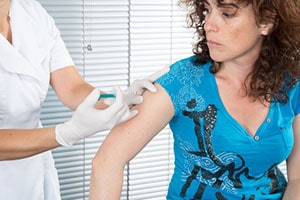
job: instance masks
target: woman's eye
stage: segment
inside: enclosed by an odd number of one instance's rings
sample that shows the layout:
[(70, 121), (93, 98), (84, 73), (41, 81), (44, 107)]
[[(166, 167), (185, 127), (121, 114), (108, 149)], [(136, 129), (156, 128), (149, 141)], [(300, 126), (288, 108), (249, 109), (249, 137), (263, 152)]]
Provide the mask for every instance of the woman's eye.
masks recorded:
[(236, 14), (236, 9), (232, 8), (226, 8), (219, 10), (223, 13), (221, 14), (227, 18), (231, 18), (235, 16), (234, 15)]
[(208, 13), (208, 10), (206, 9), (204, 9), (202, 13), (205, 17)]
[(208, 8), (204, 8), (202, 12), (202, 14), (206, 16), (209, 12), (209, 9)]
[(223, 13), (223, 15), (227, 18), (232, 18), (234, 15), (235, 14), (227, 13)]

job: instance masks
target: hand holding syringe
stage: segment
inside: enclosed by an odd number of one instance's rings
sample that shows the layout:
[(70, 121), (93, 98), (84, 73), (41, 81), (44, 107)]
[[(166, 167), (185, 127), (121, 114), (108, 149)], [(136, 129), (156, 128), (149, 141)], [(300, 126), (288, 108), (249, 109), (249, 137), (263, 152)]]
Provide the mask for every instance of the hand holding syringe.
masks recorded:
[[(130, 107), (134, 105), (142, 103), (143, 99), (142, 94), (146, 91), (144, 90), (148, 90), (152, 92), (156, 92), (157, 89), (153, 83), (156, 80), (160, 77), (165, 74), (170, 70), (168, 66), (152, 74), (144, 79), (138, 79), (134, 80), (132, 84), (129, 87), (129, 88), (124, 91), (124, 100), (128, 103), (126, 104)], [(100, 93), (98, 100), (103, 99), (104, 99), (105, 103), (109, 105), (112, 103), (114, 98), (116, 98), (115, 94), (111, 93), (106, 94), (102, 93), (101, 95)]]

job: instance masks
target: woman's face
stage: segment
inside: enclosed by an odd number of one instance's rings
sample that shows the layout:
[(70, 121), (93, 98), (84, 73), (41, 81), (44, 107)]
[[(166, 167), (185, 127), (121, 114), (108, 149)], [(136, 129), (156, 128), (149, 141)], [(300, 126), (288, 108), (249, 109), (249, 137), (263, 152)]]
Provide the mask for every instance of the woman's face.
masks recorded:
[(259, 54), (263, 38), (263, 35), (267, 35), (266, 26), (257, 27), (254, 14), (251, 4), (237, 8), (231, 4), (235, 2), (231, 0), (224, 0), (225, 5), (218, 5), (215, 0), (207, 0), (205, 3), (205, 11), (206, 15), (204, 27), (206, 34), (207, 43), (211, 57), (214, 61), (221, 62), (225, 62), (232, 61), (236, 62), (243, 61), (255, 61)]

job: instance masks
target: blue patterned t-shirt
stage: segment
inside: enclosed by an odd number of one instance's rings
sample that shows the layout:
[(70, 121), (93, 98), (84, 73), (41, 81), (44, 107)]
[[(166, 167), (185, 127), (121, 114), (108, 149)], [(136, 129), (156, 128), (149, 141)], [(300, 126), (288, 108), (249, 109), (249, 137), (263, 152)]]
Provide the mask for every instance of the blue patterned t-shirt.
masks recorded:
[(292, 122), (295, 116), (300, 113), (300, 91), (299, 82), (288, 94), (290, 101), (286, 104), (272, 103), (268, 115), (253, 137), (226, 111), (219, 95), (214, 74), (209, 72), (211, 62), (201, 66), (194, 63), (197, 57), (193, 56), (179, 61), (172, 65), (169, 73), (156, 80), (168, 93), (173, 103), (175, 114), (169, 124), (174, 136), (175, 169), (169, 187), (167, 199), (207, 199), (211, 200), (260, 199), (280, 199), (287, 185), (286, 178), (277, 166), (288, 157), (293, 146), (293, 137)]

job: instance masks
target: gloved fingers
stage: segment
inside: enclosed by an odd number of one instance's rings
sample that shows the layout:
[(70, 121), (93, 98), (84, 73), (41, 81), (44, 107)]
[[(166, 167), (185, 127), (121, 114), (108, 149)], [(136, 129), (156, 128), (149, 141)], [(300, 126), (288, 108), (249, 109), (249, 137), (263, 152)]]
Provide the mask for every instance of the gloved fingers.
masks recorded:
[(151, 82), (153, 82), (163, 75), (167, 73), (168, 71), (169, 73), (170, 68), (168, 67), (166, 67), (152, 74), (145, 79), (147, 79)]
[[(146, 79), (142, 80), (136, 80), (136, 82), (140, 81), (141, 82), (136, 85), (137, 87), (132, 90), (134, 90), (136, 95), (142, 95), (146, 89), (152, 92), (156, 92), (157, 90), (154, 84), (153, 85), (153, 81)], [(142, 86), (144, 87), (141, 87)]]
[(114, 91), (108, 92), (110, 93), (102, 92), (100, 90), (99, 98), (98, 96), (98, 101), (102, 101), (103, 103), (107, 105), (111, 105), (115, 100), (115, 98), (116, 96)]
[(121, 90), (117, 85), (114, 89), (116, 96), (115, 102), (111, 105), (108, 109), (111, 107), (119, 108), (117, 113), (116, 114), (116, 119), (120, 120), (115, 123), (120, 123), (132, 118), (133, 117), (138, 113), (138, 110), (134, 110), (130, 111), (127, 103), (126, 100), (129, 101), (129, 99), (131, 99), (129, 103), (134, 104), (141, 103), (142, 101), (142, 97), (140, 96), (136, 96), (132, 94), (127, 94), (130, 95), (131, 95), (132, 98), (127, 98), (123, 94)]
[(128, 106), (123, 106), (122, 108), (118, 110), (119, 111), (115, 113), (115, 117), (114, 120), (115, 120), (114, 124), (118, 124), (128, 120), (135, 116), (138, 112), (138, 110), (134, 110), (130, 111)]
[(132, 101), (128, 102), (127, 101), (127, 105), (134, 105), (141, 104), (143, 101), (143, 96), (139, 96), (135, 95), (130, 99)]
[(134, 93), (128, 93), (126, 94), (125, 92), (124, 97), (124, 99), (128, 106), (130, 107), (137, 104), (141, 104), (143, 101), (143, 96), (132, 94)]
[(129, 119), (135, 115), (137, 111), (130, 111), (124, 99), (121, 91), (119, 88), (115, 88), (116, 93), (116, 99), (114, 103), (105, 109), (96, 109), (94, 106), (98, 100), (99, 96), (99, 91), (96, 89), (90, 93), (87, 97), (74, 113), (71, 119), (64, 123), (57, 125), (55, 130), (56, 134), (56, 139), (58, 143), (64, 146), (69, 146), (73, 144), (77, 141), (81, 139), (89, 136), (97, 132), (102, 130), (106, 130), (111, 128), (115, 125), (121, 122)]
[(86, 106), (95, 106), (93, 105), (97, 102), (100, 92), (96, 87), (85, 99), (80, 105), (81, 107)]
[[(126, 121), (132, 118), (138, 114), (138, 110), (133, 110), (129, 112), (129, 116), (123, 121)], [(123, 123), (122, 119), (121, 120)]]
[(125, 110), (125, 109), (121, 111), (120, 111), (117, 116), (118, 120), (119, 119), (116, 123), (117, 124), (121, 123), (130, 119), (136, 115), (138, 114), (138, 110), (133, 110), (131, 111), (128, 109)]
[(170, 70), (169, 67), (166, 67), (152, 74), (144, 79), (138, 79), (133, 82), (127, 90), (125, 90), (125, 93), (132, 93), (136, 95), (142, 95), (146, 89), (152, 92), (156, 92), (157, 90), (157, 89), (153, 83), (155, 80), (165, 74)]
[(115, 103), (119, 103), (120, 104), (121, 102), (121, 105), (124, 99), (123, 98), (123, 94), (120, 88), (118, 87), (120, 86), (115, 86), (113, 89), (113, 93), (115, 94), (116, 98), (115, 99)]
[(114, 93), (116, 97), (112, 103), (107, 109), (108, 110), (110, 110), (110, 112), (118, 112), (118, 110), (122, 110), (123, 106), (124, 107), (128, 109), (128, 107), (125, 100), (122, 92), (118, 86), (116, 86), (115, 88), (114, 86), (113, 93)]
[(112, 105), (116, 100), (117, 99), (111, 98), (105, 98), (104, 101), (105, 104), (108, 105)]
[(146, 79), (136, 79), (138, 80), (134, 80), (131, 85), (130, 85), (128, 89), (126, 89), (124, 93), (127, 94), (142, 95), (146, 89), (151, 91), (152, 92), (156, 92), (157, 90), (153, 83), (150, 80)]

